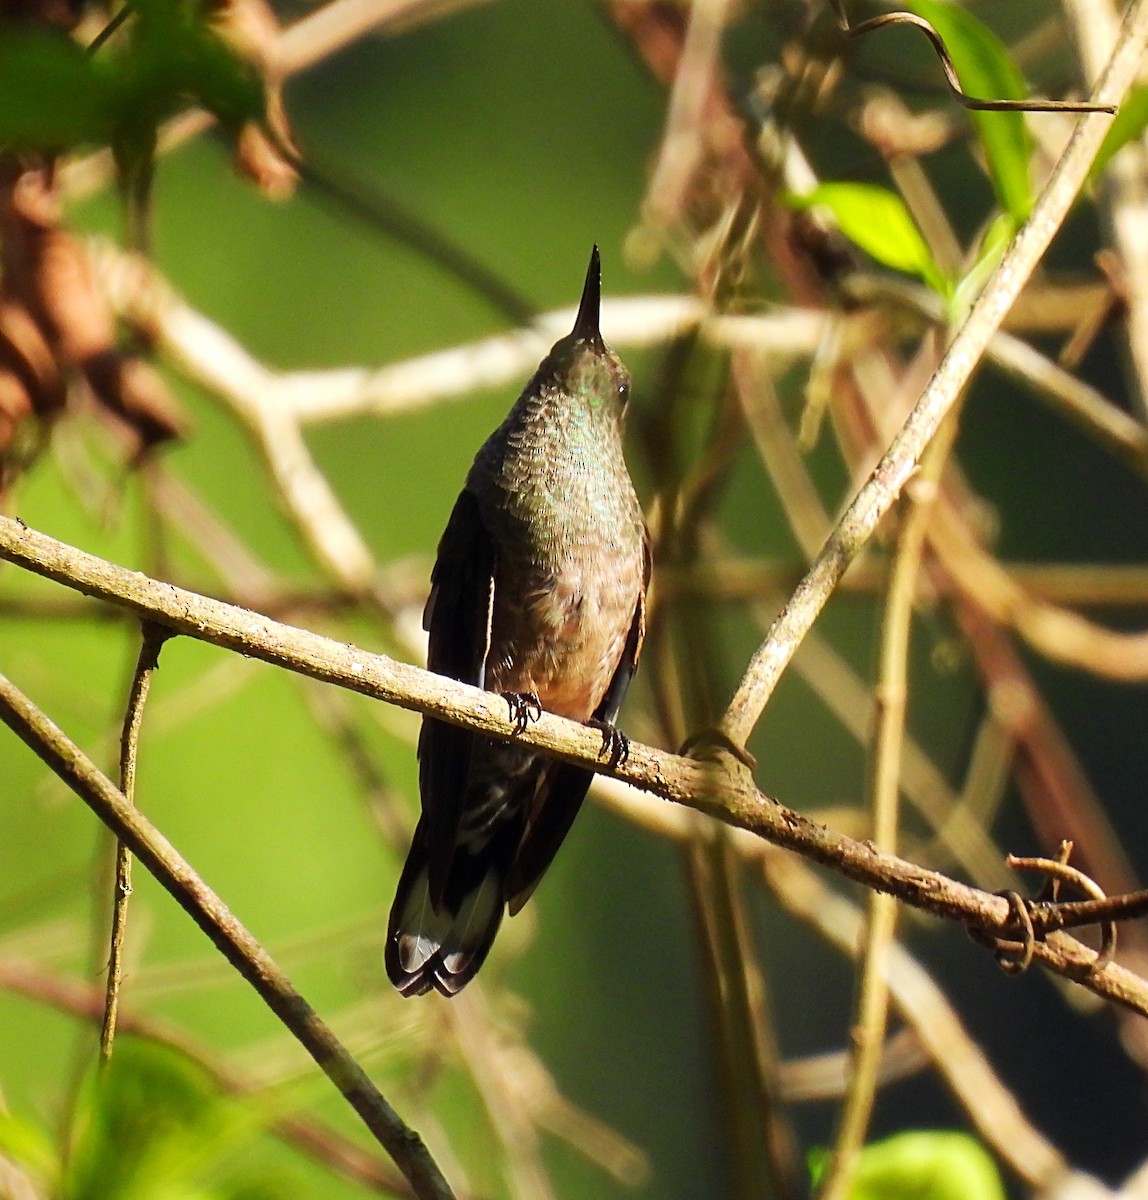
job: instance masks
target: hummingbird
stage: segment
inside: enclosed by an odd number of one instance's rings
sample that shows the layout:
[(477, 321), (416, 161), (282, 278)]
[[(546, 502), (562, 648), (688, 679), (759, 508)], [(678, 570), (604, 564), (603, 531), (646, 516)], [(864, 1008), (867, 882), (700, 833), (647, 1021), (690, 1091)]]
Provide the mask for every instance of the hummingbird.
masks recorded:
[[(625, 758), (629, 744), (614, 724), (640, 654), (645, 628), (645, 598), (651, 566), (648, 530), (623, 457), (623, 428), (631, 377), (599, 331), (601, 284), (600, 255), (594, 245), (573, 330), (553, 346), (503, 421), (478, 451), (440, 542), (424, 614), (429, 670), (504, 695), (519, 733), (544, 710), (597, 727), (613, 766)], [(593, 771), (561, 762), (514, 741), (503, 742), (425, 716), (418, 747), (421, 812), (391, 911), (385, 953), (388, 976), (402, 995), (456, 994), (473, 978), (487, 956), (506, 910), (515, 915), (528, 900), (571, 827), (593, 778)]]

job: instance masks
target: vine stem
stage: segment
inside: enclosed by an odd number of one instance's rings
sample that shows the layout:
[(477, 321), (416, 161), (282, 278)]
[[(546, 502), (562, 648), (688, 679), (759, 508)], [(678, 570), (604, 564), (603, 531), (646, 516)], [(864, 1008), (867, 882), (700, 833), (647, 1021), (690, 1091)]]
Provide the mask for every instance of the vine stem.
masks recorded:
[[(128, 906), (132, 889), (131, 872), (131, 851), (122, 840), (117, 840), (116, 847), (112, 913), (104, 1010), (99, 1039), (99, 1055), (101, 1064), (109, 1063), (115, 1038), (122, 982)], [(136, 769), (139, 739), (144, 708), (163, 642), (171, 635), (169, 629), (145, 620), (141, 626), (142, 638), (138, 659), (133, 675), (121, 736), (120, 763), (120, 788), (127, 802), (134, 805)]]

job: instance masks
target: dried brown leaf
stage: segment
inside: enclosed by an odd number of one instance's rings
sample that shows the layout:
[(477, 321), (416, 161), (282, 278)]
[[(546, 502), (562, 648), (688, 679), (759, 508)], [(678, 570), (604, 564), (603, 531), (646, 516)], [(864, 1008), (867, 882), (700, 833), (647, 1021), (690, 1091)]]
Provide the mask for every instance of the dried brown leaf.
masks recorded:
[(6, 364), (21, 376), (33, 405), (41, 412), (55, 411), (63, 403), (63, 381), (73, 369), (81, 372), (98, 404), (128, 430), (135, 454), (182, 435), (188, 423), (161, 379), (146, 363), (117, 347), (115, 319), (98, 287), (85, 246), (59, 223), (59, 203), (47, 171), (26, 171), (0, 197), (0, 258), (6, 302), (0, 309), (0, 354), (7, 345)]
[(280, 200), (291, 196), (298, 181), (298, 173), (293, 164), (298, 155), (282, 101), (283, 72), (281, 50), (282, 31), (275, 14), (265, 0), (214, 0), (211, 21), (214, 29), (236, 55), (249, 64), (262, 80), (264, 92), (264, 111), (262, 122), (246, 122), (240, 129), (235, 150), (236, 167), (270, 198)]

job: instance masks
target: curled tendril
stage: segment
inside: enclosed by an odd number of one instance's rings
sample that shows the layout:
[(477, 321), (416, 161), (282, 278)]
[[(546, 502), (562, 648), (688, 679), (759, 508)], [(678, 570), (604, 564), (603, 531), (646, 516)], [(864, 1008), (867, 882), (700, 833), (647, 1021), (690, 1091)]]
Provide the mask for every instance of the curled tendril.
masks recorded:
[(1007, 99), (987, 99), (972, 97), (964, 92), (952, 61), (942, 38), (927, 20), (915, 14), (900, 10), (874, 17), (854, 25), (850, 23), (842, 0), (829, 0), (840, 27), (850, 38), (858, 38), (887, 25), (908, 25), (918, 29), (929, 39), (940, 61), (948, 87), (958, 103), (967, 109), (975, 111), (1055, 111), (1080, 113), (1097, 112), (1116, 113), (1116, 105), (1073, 101), (1042, 99), (1011, 100)]
[(1022, 934), (1020, 942), (997, 938), (992, 940), (997, 964), (1008, 974), (1021, 974), (1031, 965), (1035, 952), (1036, 935), (1027, 901), (1016, 891), (1009, 890), (999, 893), (1009, 902), (1012, 918)]
[[(1069, 883), (1091, 899), (1102, 900), (1108, 898), (1102, 888), (1088, 875), (1063, 861), (1040, 857), (1024, 857), (1009, 855), (1005, 861), (1010, 868), (1040, 871), (1053, 880)], [(1101, 936), (1101, 945), (1096, 958), (1090, 965), (1090, 970), (1094, 972), (1102, 969), (1108, 965), (1115, 953), (1117, 929), (1115, 921), (1110, 918), (1099, 921)]]

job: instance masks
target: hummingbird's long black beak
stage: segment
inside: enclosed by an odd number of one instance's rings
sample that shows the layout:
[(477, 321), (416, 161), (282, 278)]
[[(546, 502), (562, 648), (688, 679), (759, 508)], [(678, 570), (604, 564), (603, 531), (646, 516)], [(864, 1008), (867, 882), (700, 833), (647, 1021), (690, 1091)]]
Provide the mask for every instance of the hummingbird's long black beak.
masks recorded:
[(601, 268), (599, 251), (596, 243), (593, 247), (587, 272), (582, 297), (572, 333), (573, 337), (587, 342), (598, 348), (604, 347), (599, 327), (601, 292)]

